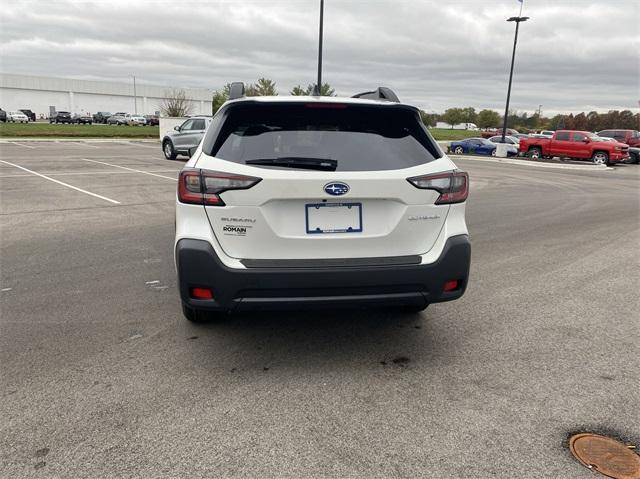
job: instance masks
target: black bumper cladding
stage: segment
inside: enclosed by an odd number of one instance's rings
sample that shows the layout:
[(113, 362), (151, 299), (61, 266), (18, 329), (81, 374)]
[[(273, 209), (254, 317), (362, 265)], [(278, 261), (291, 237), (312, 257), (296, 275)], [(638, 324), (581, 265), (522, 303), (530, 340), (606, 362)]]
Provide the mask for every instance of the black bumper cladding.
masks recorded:
[[(463, 295), (467, 285), (470, 262), (470, 244), (467, 234), (449, 238), (439, 259), (434, 264), (396, 264), (335, 266), (335, 262), (328, 260), (326, 266), (300, 267), (255, 267), (244, 269), (228, 268), (222, 263), (208, 242), (200, 240), (182, 239), (176, 244), (176, 255), (181, 301), (195, 309), (223, 311), (262, 309), (281, 309), (314, 306), (338, 307), (349, 306), (372, 306), (421, 305), (458, 299)], [(189, 295), (193, 287), (212, 289), (213, 300), (194, 299)], [(444, 283), (450, 280), (458, 280), (458, 288), (452, 291), (443, 291)]]

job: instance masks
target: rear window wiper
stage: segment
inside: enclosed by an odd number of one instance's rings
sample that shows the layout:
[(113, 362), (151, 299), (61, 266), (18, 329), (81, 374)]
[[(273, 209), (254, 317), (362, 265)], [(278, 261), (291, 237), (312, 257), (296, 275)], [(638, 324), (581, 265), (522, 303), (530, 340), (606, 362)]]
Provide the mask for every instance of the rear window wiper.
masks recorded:
[(296, 157), (280, 157), (276, 158), (253, 159), (245, 161), (245, 164), (250, 165), (280, 166), (285, 167), (305, 169), (327, 171), (335, 171), (337, 167), (338, 163), (336, 160), (330, 159), (314, 158)]

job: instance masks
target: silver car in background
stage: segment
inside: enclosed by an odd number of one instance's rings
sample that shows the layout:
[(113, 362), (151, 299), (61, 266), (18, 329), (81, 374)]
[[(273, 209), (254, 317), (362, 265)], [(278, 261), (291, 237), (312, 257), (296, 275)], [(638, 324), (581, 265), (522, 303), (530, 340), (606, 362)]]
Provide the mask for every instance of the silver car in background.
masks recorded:
[(126, 113), (116, 113), (112, 115), (106, 120), (106, 124), (111, 125), (127, 125)]
[(206, 116), (196, 116), (188, 119), (178, 126), (175, 126), (173, 131), (167, 132), (164, 136), (162, 142), (163, 153), (168, 160), (175, 160), (178, 155), (190, 156), (189, 151), (192, 148), (198, 146), (212, 120), (212, 117)]
[(20, 111), (10, 111), (7, 115), (7, 121), (15, 123), (15, 122), (24, 123), (28, 123), (29, 119), (25, 114)]
[(146, 120), (143, 115), (133, 114), (128, 114), (125, 116), (126, 122), (126, 124), (130, 126), (142, 126), (146, 125)]

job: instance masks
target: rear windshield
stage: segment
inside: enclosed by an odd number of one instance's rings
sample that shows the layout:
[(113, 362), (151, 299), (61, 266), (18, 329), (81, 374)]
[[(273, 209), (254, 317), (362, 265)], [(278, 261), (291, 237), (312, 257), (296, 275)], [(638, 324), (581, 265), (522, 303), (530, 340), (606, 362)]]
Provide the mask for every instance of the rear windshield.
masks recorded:
[(368, 171), (400, 169), (427, 163), (441, 156), (438, 148), (423, 126), (416, 111), (405, 107), (379, 107), (366, 105), (324, 104), (255, 104), (235, 105), (225, 113), (218, 128), (210, 130), (209, 141), (205, 140), (205, 152), (222, 159), (244, 164), (248, 161), (262, 159), (293, 158), (329, 159), (337, 161), (336, 171)]

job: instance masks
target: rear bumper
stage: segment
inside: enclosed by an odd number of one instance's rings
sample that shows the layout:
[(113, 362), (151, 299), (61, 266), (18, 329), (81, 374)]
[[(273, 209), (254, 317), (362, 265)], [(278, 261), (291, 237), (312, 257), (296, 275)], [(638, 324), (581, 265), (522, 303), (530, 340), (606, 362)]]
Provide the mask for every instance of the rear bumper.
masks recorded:
[[(438, 260), (430, 264), (382, 265), (370, 266), (278, 268), (262, 267), (241, 269), (229, 268), (222, 263), (208, 242), (200, 240), (182, 239), (176, 244), (176, 261), (181, 299), (186, 304), (197, 309), (220, 311), (263, 309), (276, 309), (315, 306), (339, 307), (351, 306), (424, 305), (431, 303), (455, 300), (463, 295), (467, 286), (470, 262), (470, 243), (467, 235), (459, 235), (448, 239)], [(195, 287), (212, 289), (214, 300), (193, 299), (190, 295), (190, 290)], [(459, 287), (453, 291), (443, 291), (444, 282), (458, 279)]]

